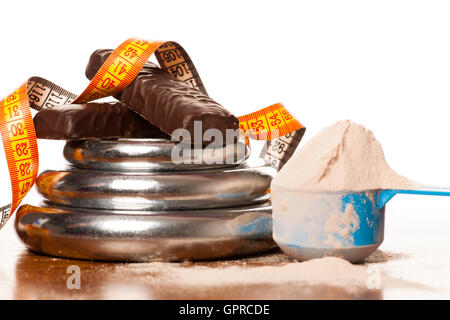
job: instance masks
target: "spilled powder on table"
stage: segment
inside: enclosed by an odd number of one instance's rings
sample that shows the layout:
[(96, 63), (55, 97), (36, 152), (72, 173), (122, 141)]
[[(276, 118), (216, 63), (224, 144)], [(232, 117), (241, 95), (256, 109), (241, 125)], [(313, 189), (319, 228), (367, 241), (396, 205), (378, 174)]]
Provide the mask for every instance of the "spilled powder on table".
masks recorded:
[(272, 189), (287, 187), (292, 190), (307, 191), (341, 191), (352, 190), (356, 191), (382, 189), (413, 189), (419, 185), (398, 174), (387, 164), (382, 147), (371, 131), (358, 124), (345, 119), (325, 128), (316, 135), (297, 152), (291, 158), (272, 181)]
[(366, 267), (362, 265), (354, 265), (343, 259), (335, 257), (324, 257), (326, 258), (315, 259), (304, 262), (289, 262), (281, 265), (261, 266), (254, 266), (236, 265), (212, 267), (194, 264), (190, 265), (186, 265), (175, 263), (155, 262), (146, 264), (134, 265), (129, 265), (125, 270), (131, 268), (135, 274), (137, 272), (147, 273), (154, 276), (156, 272), (162, 272), (162, 276), (168, 281), (175, 282), (179, 285), (219, 286), (228, 285), (238, 285), (267, 284), (274, 283), (279, 284), (293, 282), (304, 282), (310, 284), (350, 285), (365, 285), (368, 276)]
[(325, 257), (327, 258), (315, 259), (304, 262), (294, 262), (281, 266), (265, 266), (246, 268), (235, 266), (214, 269), (206, 267), (199, 267), (182, 269), (178, 268), (172, 275), (177, 282), (186, 285), (196, 285), (209, 286), (213, 285), (254, 284), (275, 283), (280, 284), (294, 282), (303, 282), (312, 285), (319, 284), (338, 285), (353, 285), (357, 286), (366, 284), (368, 276), (365, 266), (353, 265), (345, 260), (334, 257)]
[[(151, 285), (165, 284), (171, 284), (181, 287), (196, 287), (200, 288), (234, 286), (269, 285), (301, 284), (310, 286), (321, 285), (340, 287), (349, 289), (366, 288), (371, 276), (367, 265), (355, 265), (343, 259), (335, 257), (324, 257), (303, 262), (289, 261), (280, 261), (274, 265), (247, 265), (241, 260), (226, 266), (227, 261), (219, 262), (217, 266), (193, 264), (157, 262), (116, 266), (114, 270), (121, 272), (140, 276), (141, 281), (150, 281)], [(415, 284), (401, 280), (392, 278), (380, 271), (382, 278), (383, 286), (410, 286)]]

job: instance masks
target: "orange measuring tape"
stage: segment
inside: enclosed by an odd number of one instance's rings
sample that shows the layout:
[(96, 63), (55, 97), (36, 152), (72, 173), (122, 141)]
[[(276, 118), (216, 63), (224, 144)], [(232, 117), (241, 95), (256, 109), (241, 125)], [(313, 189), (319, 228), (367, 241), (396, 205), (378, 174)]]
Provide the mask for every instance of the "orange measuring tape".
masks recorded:
[[(178, 43), (170, 41), (152, 41), (132, 38), (125, 41), (114, 50), (82, 93), (78, 96), (47, 80), (39, 77), (33, 77), (4, 99), (0, 101), (0, 130), (11, 182), (12, 196), (11, 204), (0, 207), (0, 228), (4, 225), (33, 185), (37, 177), (39, 161), (36, 135), (30, 108), (40, 110), (56, 105), (74, 103), (84, 103), (119, 93), (133, 81), (151, 55), (155, 54), (161, 68), (166, 70), (180, 80), (187, 82), (205, 94), (207, 93), (196, 69), (187, 53)], [(283, 105), (278, 103), (253, 113), (239, 117), (239, 126), (242, 133), (253, 139), (268, 141), (261, 155), (267, 162), (278, 169), (282, 167), (292, 154), (297, 146), (305, 130), (304, 126), (299, 122), (285, 109)]]

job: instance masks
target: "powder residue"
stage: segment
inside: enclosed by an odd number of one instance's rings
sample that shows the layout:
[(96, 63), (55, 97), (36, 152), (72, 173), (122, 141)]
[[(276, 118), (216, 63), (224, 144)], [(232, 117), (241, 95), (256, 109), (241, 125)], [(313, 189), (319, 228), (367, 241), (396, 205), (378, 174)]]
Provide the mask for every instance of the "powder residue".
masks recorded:
[(288, 187), (289, 189), (309, 191), (355, 191), (385, 189), (414, 189), (419, 185), (396, 173), (387, 163), (381, 146), (371, 131), (356, 123), (347, 120), (337, 122), (321, 131), (315, 136), (289, 160), (272, 182), (272, 186)]
[(185, 269), (179, 269), (172, 274), (178, 283), (182, 283), (186, 285), (220, 285), (247, 284), (278, 283), (303, 282), (311, 285), (320, 284), (324, 284), (340, 286), (347, 285), (362, 286), (366, 285), (368, 276), (366, 267), (352, 264), (343, 259), (335, 257), (327, 257), (319, 259), (315, 259), (304, 262), (294, 262), (281, 266), (265, 266), (249, 268), (244, 268), (236, 266), (214, 269), (204, 267), (200, 267)]
[(235, 265), (211, 268), (207, 266), (191, 265), (185, 267), (181, 267), (174, 263), (168, 263), (158, 262), (140, 265), (133, 265), (134, 273), (141, 269), (143, 273), (149, 273), (153, 278), (155, 270), (164, 271), (166, 281), (176, 282), (178, 285), (195, 286), (213, 286), (236, 285), (269, 284), (275, 283), (280, 284), (304, 282), (311, 285), (320, 284), (325, 284), (339, 286), (353, 285), (354, 286), (365, 286), (368, 277), (367, 266), (361, 265), (354, 265), (343, 259), (335, 257), (324, 257), (326, 258), (315, 259), (304, 262), (291, 262), (275, 266), (258, 266), (248, 267)]
[(355, 210), (354, 211), (353, 205), (349, 203), (346, 206), (344, 212), (332, 212), (329, 217), (325, 224), (325, 230), (328, 234), (325, 245), (330, 246), (337, 249), (341, 248), (345, 246), (347, 242), (351, 244), (354, 240), (352, 235), (355, 231), (359, 229), (360, 223), (359, 217)]
[[(302, 285), (314, 286), (322, 285), (345, 288), (349, 290), (355, 290), (359, 288), (367, 288), (368, 284), (373, 276), (369, 269), (370, 265), (356, 265), (337, 257), (327, 257), (301, 262), (292, 261), (285, 257), (274, 264), (273, 256), (268, 256), (269, 261), (263, 264), (245, 263), (245, 260), (225, 261), (200, 264), (196, 263), (174, 263), (156, 262), (139, 264), (115, 265), (115, 272), (124, 275), (132, 274), (139, 277), (141, 281), (149, 281), (154, 287), (163, 284), (174, 284), (178, 287), (191, 287), (197, 290), (211, 288), (240, 287), (257, 285), (276, 286)], [(393, 279), (380, 268), (379, 273), (381, 277), (383, 287), (411, 285), (410, 282)]]

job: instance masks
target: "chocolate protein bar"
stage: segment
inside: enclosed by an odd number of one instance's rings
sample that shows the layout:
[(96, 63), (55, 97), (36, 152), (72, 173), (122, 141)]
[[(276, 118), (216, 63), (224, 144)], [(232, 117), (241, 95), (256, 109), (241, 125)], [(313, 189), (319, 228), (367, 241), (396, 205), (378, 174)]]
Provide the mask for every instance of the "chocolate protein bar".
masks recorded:
[(130, 110), (121, 102), (113, 103), (99, 103), (73, 104), (56, 106), (39, 111), (33, 119), (36, 131), (37, 138), (45, 139), (68, 140), (74, 140), (96, 138), (116, 138), (120, 137), (137, 138), (170, 138), (170, 137), (144, 119)]
[[(204, 132), (209, 129), (218, 129), (225, 139), (226, 135), (226, 129), (238, 129), (238, 119), (223, 107), (212, 99), (183, 81), (179, 80), (166, 71), (151, 63), (147, 63), (136, 78), (133, 83), (123, 90), (120, 99), (132, 110), (167, 134), (172, 134), (174, 130), (182, 128), (188, 131), (194, 140), (194, 121), (201, 121), (201, 130), (202, 138)], [(91, 80), (112, 51), (108, 49), (99, 49), (92, 54), (86, 69), (86, 76)], [(204, 144), (210, 143), (205, 140)]]

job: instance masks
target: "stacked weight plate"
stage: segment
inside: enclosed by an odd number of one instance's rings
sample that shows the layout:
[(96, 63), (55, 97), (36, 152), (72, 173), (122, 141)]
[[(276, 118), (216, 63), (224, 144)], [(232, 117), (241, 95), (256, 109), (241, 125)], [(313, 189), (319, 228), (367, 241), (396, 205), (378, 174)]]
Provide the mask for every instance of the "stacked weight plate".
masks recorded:
[(272, 227), (269, 185), (276, 172), (270, 165), (250, 166), (247, 162), (249, 151), (243, 142), (218, 148), (192, 148), (161, 139), (111, 139), (68, 141), (64, 149), (64, 156), (70, 164), (66, 170), (57, 171), (51, 170), (43, 172), (38, 178), (36, 184), (38, 190), (44, 198), (44, 205), (38, 207), (26, 205), (19, 208), (16, 217), (16, 232), (30, 250), (61, 257), (97, 260), (124, 261), (144, 261), (161, 260), (168, 261), (213, 259), (257, 253), (276, 247), (271, 237)]

